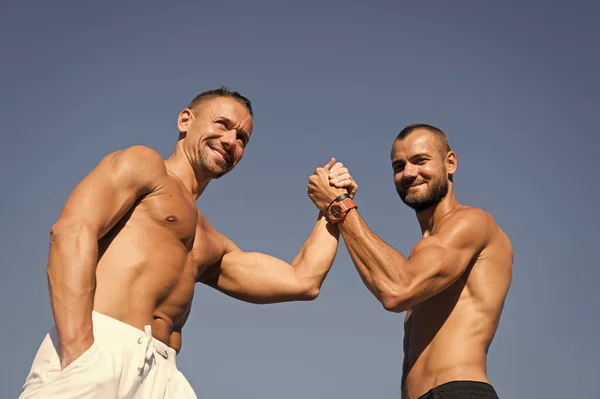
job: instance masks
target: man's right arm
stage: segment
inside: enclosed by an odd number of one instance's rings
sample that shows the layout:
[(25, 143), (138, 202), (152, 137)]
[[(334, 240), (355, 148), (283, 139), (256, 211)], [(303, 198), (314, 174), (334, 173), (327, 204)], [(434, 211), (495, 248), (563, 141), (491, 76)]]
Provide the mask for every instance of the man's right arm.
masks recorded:
[(485, 246), (489, 237), (490, 216), (485, 212), (471, 207), (456, 212), (440, 223), (434, 234), (420, 240), (415, 246), (408, 257), (397, 251), (372, 232), (356, 210), (352, 210), (338, 227), (351, 257), (364, 283), (383, 305), (386, 310), (397, 312), (404, 311), (444, 290), (456, 281), (466, 270), (474, 258)]
[(95, 273), (98, 257), (98, 240), (111, 229), (131, 207), (139, 197), (152, 191), (156, 184), (156, 179), (165, 173), (164, 163), (161, 157), (151, 149), (140, 146), (136, 146), (110, 154), (100, 161), (97, 167), (77, 185), (67, 200), (59, 218), (51, 228), (50, 237), (50, 245), (47, 270), (50, 298), (55, 323), (61, 344), (61, 365), (63, 369), (89, 348), (93, 342), (92, 315), (95, 286)]

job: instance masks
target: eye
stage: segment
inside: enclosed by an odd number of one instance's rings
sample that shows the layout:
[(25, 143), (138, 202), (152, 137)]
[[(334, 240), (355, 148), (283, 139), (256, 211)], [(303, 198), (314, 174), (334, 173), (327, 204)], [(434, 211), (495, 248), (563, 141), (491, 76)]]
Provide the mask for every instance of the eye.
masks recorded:
[(226, 124), (224, 120), (216, 120), (218, 121), (215, 123), (220, 124), (223, 126), (226, 126)]
[(241, 141), (243, 146), (245, 146), (247, 144), (248, 138), (243, 134), (239, 134), (237, 137), (237, 139)]

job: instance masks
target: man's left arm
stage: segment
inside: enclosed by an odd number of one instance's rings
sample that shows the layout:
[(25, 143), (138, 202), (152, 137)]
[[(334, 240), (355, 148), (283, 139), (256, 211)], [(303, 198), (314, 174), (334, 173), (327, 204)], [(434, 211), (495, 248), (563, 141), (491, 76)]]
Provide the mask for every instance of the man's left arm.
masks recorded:
[[(237, 299), (256, 304), (314, 300), (318, 296), (321, 287), (334, 261), (339, 241), (339, 230), (328, 222), (320, 212), (318, 219), (310, 235), (291, 264), (269, 255), (256, 252), (245, 252), (238, 248), (231, 240), (219, 235), (223, 250), (223, 255), (217, 263), (204, 272), (199, 281)], [(333, 158), (322, 168), (318, 168), (316, 172), (309, 180), (309, 193), (317, 180), (327, 181), (329, 172), (338, 177), (344, 189), (331, 187), (331, 195), (336, 196), (348, 192), (354, 194), (357, 188), (354, 182), (347, 179), (349, 175), (347, 169)]]
[(228, 239), (223, 236), (225, 252), (220, 261), (211, 267), (200, 277), (200, 281), (232, 297), (246, 302), (258, 304), (314, 300), (318, 295), (322, 284), (334, 261), (338, 246), (339, 232), (320, 215), (310, 235), (291, 264), (270, 255), (256, 252), (244, 252)]

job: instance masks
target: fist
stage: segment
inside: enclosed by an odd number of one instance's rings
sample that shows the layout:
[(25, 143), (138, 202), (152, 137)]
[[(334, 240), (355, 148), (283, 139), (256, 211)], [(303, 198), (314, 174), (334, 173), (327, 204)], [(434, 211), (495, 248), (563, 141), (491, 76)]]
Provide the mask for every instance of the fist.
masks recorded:
[(346, 189), (340, 187), (336, 187), (330, 183), (329, 177), (331, 171), (336, 164), (335, 158), (332, 158), (328, 164), (321, 168), (317, 168), (314, 174), (309, 178), (308, 187), (308, 196), (319, 210), (324, 211), (335, 198), (342, 194), (347, 193)]
[(358, 187), (356, 183), (353, 179), (348, 170), (341, 162), (338, 162), (333, 165), (329, 171), (329, 181), (331, 186), (338, 188), (346, 189), (349, 194), (353, 199), (358, 189)]

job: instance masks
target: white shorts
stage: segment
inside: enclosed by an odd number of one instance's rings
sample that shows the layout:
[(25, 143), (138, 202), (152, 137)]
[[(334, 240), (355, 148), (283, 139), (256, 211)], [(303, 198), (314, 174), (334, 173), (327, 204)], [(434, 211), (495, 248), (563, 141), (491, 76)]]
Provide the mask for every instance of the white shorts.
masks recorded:
[(146, 326), (144, 331), (97, 312), (93, 312), (94, 343), (87, 351), (61, 371), (60, 360), (60, 345), (56, 328), (52, 328), (43, 341), (36, 355), (19, 399), (38, 398), (48, 399), (55, 398), (96, 398), (100, 399), (127, 398), (176, 398), (180, 399), (197, 398), (191, 386), (176, 365), (176, 351), (152, 337), (150, 326)]

